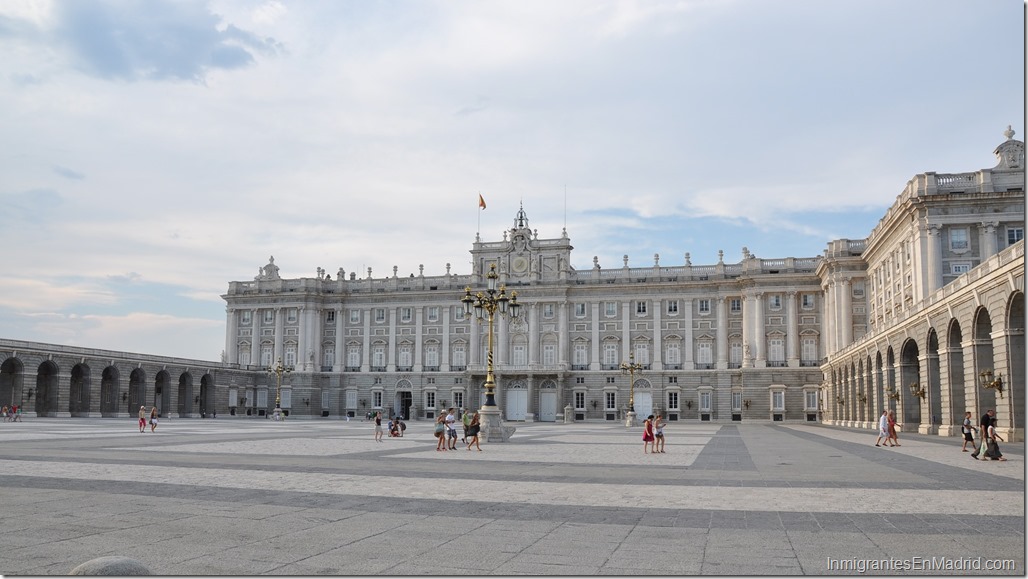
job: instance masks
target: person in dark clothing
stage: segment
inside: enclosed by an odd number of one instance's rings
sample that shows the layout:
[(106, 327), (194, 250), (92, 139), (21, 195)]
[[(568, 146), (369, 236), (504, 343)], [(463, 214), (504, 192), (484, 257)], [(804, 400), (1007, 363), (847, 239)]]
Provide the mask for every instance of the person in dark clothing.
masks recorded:
[(983, 454), (987, 448), (987, 434), (990, 426), (995, 415), (995, 409), (991, 409), (982, 415), (980, 422), (980, 428), (981, 444), (971, 455), (972, 458), (977, 460), (980, 454)]

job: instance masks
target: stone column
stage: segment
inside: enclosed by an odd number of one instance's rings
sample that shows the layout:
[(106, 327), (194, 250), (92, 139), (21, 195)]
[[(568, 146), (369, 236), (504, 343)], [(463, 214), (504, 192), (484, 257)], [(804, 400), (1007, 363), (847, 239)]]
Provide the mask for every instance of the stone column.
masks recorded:
[(717, 329), (716, 334), (716, 344), (717, 350), (716, 367), (720, 370), (727, 369), (729, 360), (728, 333), (727, 299), (723, 296), (717, 296), (716, 301)]
[(927, 242), (926, 273), (924, 281), (925, 287), (920, 295), (921, 299), (933, 293), (943, 286), (942, 265), (942, 238), (939, 224), (928, 224), (926, 233), (927, 235)]
[(260, 353), (261, 332), (260, 327), (261, 310), (255, 307), (252, 311), (251, 352), (250, 365), (261, 366)]
[(423, 328), (424, 306), (420, 305), (414, 308), (415, 322), (415, 332), (414, 337), (415, 343), (414, 358), (412, 361), (413, 372), (423, 372), (423, 351), (424, 335)]
[(271, 361), (273, 366), (276, 362), (276, 361), (283, 358), (284, 338), (284, 315), (281, 307), (274, 307), (274, 359)]
[(653, 349), (651, 356), (652, 368), (659, 371), (663, 369), (662, 360), (662, 300), (658, 298), (653, 300), (652, 305), (654, 310), (653, 315)]
[(396, 372), (396, 352), (397, 348), (396, 323), (397, 311), (396, 307), (391, 307), (387, 309), (388, 321), (388, 334), (386, 358), (386, 368), (387, 372)]
[(786, 318), (787, 324), (786, 351), (787, 365), (790, 367), (800, 367), (799, 350), (798, 315), (797, 300), (797, 291), (790, 291), (786, 293)]
[(538, 303), (527, 304), (527, 308), (521, 309), (527, 309), (528, 321), (528, 361), (529, 366), (534, 368), (539, 362), (539, 320)]
[(681, 353), (683, 366), (683, 369), (690, 370), (695, 370), (694, 361), (693, 318), (693, 299), (684, 297), (682, 305), (682, 314), (683, 318), (682, 325), (682, 349)]
[(755, 297), (754, 304), (754, 334), (753, 339), (756, 346), (756, 358), (754, 366), (760, 368), (766, 367), (766, 335), (765, 325), (763, 292), (758, 292)]
[(238, 345), (238, 315), (234, 306), (227, 308), (227, 326), (225, 352), (226, 362), (230, 364), (234, 364), (238, 363), (238, 355), (237, 351)]
[(370, 371), (371, 353), (371, 324), (372, 308), (366, 308), (362, 310), (363, 326), (363, 342), (361, 356), (361, 372), (366, 373)]
[(593, 303), (591, 306), (592, 315), (591, 326), (591, 348), (590, 371), (597, 371), (601, 369), (602, 360), (602, 356), (600, 336), (600, 303)]
[(344, 311), (341, 306), (336, 306), (335, 311), (336, 321), (335, 326), (334, 361), (333, 372), (342, 372), (345, 366), (344, 348), (345, 340), (345, 330)]

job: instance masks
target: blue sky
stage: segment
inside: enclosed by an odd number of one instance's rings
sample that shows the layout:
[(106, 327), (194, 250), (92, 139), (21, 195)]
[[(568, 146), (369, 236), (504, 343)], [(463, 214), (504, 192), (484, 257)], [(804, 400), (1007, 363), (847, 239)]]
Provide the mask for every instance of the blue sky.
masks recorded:
[[(1024, 139), (1024, 8), (1022, 2), (933, 0), (837, 2), (791, 0), (645, 1), (188, 1), (6, 0), (0, 4), (0, 176), (7, 277), (0, 295), (0, 337), (216, 360), (224, 347), (224, 293), (230, 280), (250, 280), (272, 254), (285, 277), (313, 276), (316, 268), (407, 275), (424, 263), (426, 275), (470, 272), (469, 252), (480, 217), (483, 240), (498, 240), (522, 203), (539, 237), (558, 237), (566, 222), (576, 268), (620, 266), (625, 253), (633, 266), (682, 264), (687, 251), (695, 265), (740, 261), (743, 245), (759, 257), (816, 257), (833, 238), (864, 239), (912, 176), (926, 171), (961, 172), (995, 166), (993, 151), (1008, 124)], [(489, 207), (477, 214), (479, 190)]]

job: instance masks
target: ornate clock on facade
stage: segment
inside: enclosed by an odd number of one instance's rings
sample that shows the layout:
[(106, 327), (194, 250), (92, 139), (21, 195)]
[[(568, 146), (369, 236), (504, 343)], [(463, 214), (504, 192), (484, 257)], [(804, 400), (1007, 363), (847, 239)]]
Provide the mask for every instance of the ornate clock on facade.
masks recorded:
[(513, 272), (518, 273), (523, 273), (527, 271), (528, 267), (528, 259), (522, 256), (516, 256), (512, 261), (512, 268)]

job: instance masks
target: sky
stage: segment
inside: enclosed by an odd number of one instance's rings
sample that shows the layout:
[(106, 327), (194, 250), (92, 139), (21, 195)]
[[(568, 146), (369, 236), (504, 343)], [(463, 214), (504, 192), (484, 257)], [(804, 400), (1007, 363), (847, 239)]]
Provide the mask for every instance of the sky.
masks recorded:
[(521, 205), (541, 238), (571, 237), (574, 268), (620, 267), (626, 254), (632, 267), (683, 265), (687, 251), (694, 265), (740, 262), (744, 246), (760, 258), (815, 257), (832, 239), (864, 239), (914, 175), (928, 171), (955, 173), (991, 168), (1008, 124), (1024, 139), (1025, 16), (1022, 1), (884, 0), (827, 3), (822, 0), (533, 0), (259, 1), (3, 0), (0, 4), (0, 236), (7, 273), (0, 288), (0, 338), (218, 361), (225, 345), (225, 294), (230, 281), (251, 281), (272, 254), (283, 278), (313, 277), (318, 267), (380, 277), (415, 274), (470, 273), (470, 250), (479, 230), (483, 241), (499, 241)]

